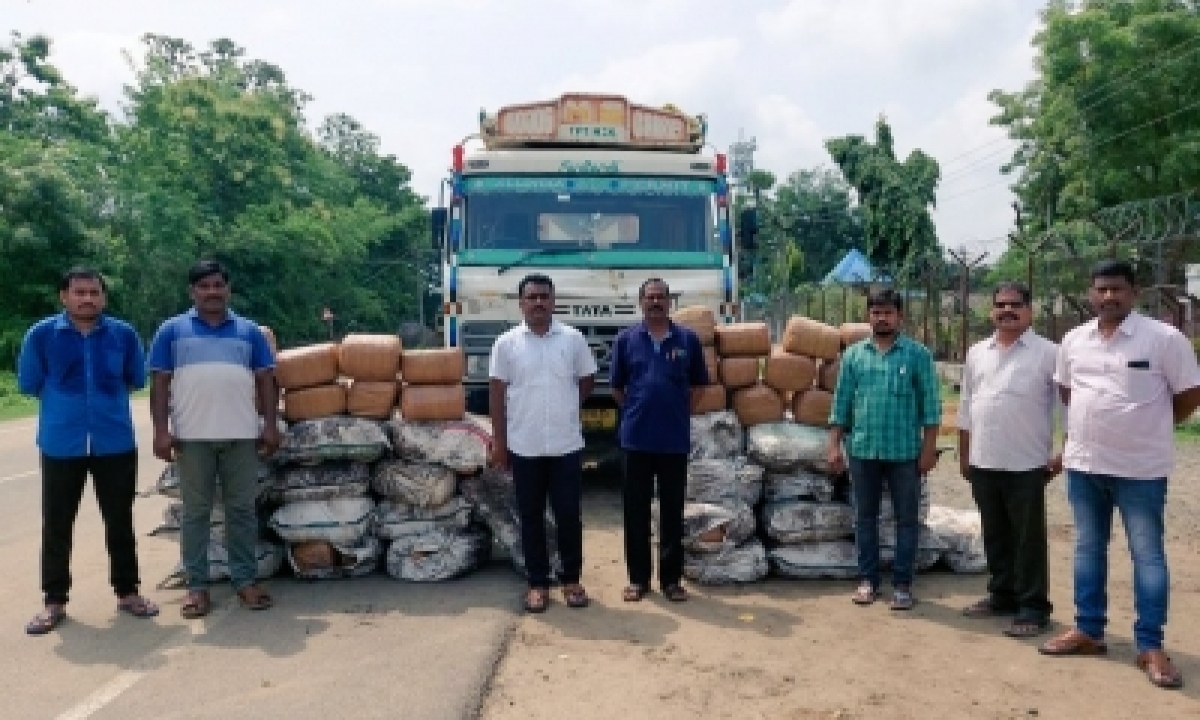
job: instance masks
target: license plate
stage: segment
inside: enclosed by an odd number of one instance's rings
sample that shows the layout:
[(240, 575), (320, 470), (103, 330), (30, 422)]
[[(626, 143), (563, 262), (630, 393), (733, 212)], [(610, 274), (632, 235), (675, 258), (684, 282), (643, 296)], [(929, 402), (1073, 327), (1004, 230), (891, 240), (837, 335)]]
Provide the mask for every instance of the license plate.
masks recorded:
[(582, 429), (586, 431), (605, 431), (615, 429), (617, 424), (617, 409), (609, 408), (603, 409), (581, 409), (581, 421)]

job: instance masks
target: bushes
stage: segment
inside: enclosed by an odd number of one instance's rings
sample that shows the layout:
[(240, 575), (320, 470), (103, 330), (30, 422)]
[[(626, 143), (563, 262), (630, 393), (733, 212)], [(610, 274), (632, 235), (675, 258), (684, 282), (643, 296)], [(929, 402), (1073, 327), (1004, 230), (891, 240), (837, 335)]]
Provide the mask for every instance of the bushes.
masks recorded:
[(15, 373), (7, 371), (0, 371), (0, 420), (35, 413), (37, 405), (37, 400), (20, 394), (17, 390)]

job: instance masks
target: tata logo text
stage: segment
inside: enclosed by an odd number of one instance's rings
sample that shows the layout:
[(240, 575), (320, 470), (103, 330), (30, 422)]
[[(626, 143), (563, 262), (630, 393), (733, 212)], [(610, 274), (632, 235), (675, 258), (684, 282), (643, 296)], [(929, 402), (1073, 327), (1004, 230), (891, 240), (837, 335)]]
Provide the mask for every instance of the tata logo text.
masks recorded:
[(573, 174), (586, 174), (619, 173), (619, 163), (615, 161), (597, 163), (590, 160), (585, 160), (576, 163), (569, 160), (563, 160), (560, 164), (559, 172)]
[(584, 317), (607, 317), (613, 315), (612, 306), (600, 304), (601, 305), (571, 305), (572, 315)]

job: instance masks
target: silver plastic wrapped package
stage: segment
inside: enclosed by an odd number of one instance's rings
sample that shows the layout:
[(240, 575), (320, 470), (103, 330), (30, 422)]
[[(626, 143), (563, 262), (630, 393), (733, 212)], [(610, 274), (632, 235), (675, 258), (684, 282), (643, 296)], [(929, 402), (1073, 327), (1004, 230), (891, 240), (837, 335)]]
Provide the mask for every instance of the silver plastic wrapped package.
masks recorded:
[(784, 473), (770, 472), (766, 474), (764, 485), (764, 499), (768, 502), (778, 502), (792, 500), (804, 500), (820, 502), (831, 502), (835, 494), (834, 478), (827, 474), (800, 468)]
[(841, 539), (853, 535), (854, 517), (853, 510), (849, 505), (840, 503), (822, 503), (802, 501), (785, 501), (764, 504), (762, 511), (762, 523), (767, 534), (776, 541), (786, 544), (790, 543)]
[(686, 499), (693, 502), (703, 502), (717, 504), (727, 504), (731, 502), (738, 502), (753, 506), (761, 499), (764, 473), (762, 468), (749, 462), (743, 457), (725, 460), (711, 459), (689, 462), (686, 495)]
[(390, 453), (391, 445), (383, 426), (380, 422), (363, 418), (343, 416), (333, 416), (303, 421), (292, 424), (284, 435), (282, 444), (272, 459), (277, 464), (314, 464), (334, 460), (343, 460), (370, 463)]
[(458, 473), (467, 474), (476, 472), (486, 467), (491, 440), (490, 432), (481, 424), (470, 418), (460, 421), (406, 421), (397, 416), (386, 424), (395, 446), (395, 456), (404, 460), (444, 465)]
[(444, 504), (432, 507), (423, 507), (390, 500), (381, 501), (376, 507), (372, 521), (372, 534), (382, 539), (394, 540), (400, 537), (423, 534), (436, 530), (459, 531), (464, 530), (470, 525), (472, 513), (470, 506), (462, 496), (456, 496)]
[(272, 514), (268, 525), (287, 542), (324, 541), (340, 547), (355, 545), (366, 535), (373, 512), (374, 502), (369, 498), (337, 498), (328, 500), (300, 501), (283, 505)]
[(685, 503), (683, 517), (683, 546), (686, 551), (700, 553), (718, 552), (727, 547), (739, 545), (755, 535), (756, 523), (752, 507), (742, 503), (732, 503), (726, 506), (707, 503)]
[(802, 542), (778, 546), (768, 551), (768, 558), (773, 572), (782, 577), (800, 579), (851, 579), (857, 577), (857, 554), (854, 542), (850, 540), (829, 540), (825, 541)]
[(825, 470), (829, 444), (830, 429), (803, 425), (788, 421), (761, 423), (746, 430), (747, 455), (755, 462), (773, 472), (787, 472), (803, 466), (818, 470)]
[(442, 505), (449, 501), (456, 493), (457, 479), (454, 471), (443, 465), (417, 461), (397, 460), (386, 460), (377, 464), (371, 477), (371, 488), (380, 495), (406, 504), (424, 507), (434, 507)]
[(361, 462), (345, 461), (329, 461), (317, 465), (293, 466), (282, 468), (276, 473), (274, 487), (275, 495), (283, 502), (291, 502), (365, 496), (367, 492), (371, 474), (369, 465)]
[(323, 541), (308, 541), (301, 543), (289, 543), (286, 548), (286, 557), (297, 579), (320, 580), (360, 577), (372, 574), (378, 568), (382, 553), (382, 544), (376, 537), (365, 536), (352, 543), (331, 543)]
[[(460, 477), (459, 489), (477, 515), (492, 532), (496, 541), (509, 553), (515, 570), (522, 575), (527, 575), (519, 527), (519, 518), (511, 474), (490, 468), (476, 475)], [(561, 573), (562, 564), (557, 547), (557, 532), (552, 513), (548, 508), (546, 515), (546, 534), (552, 574), (556, 576)]]
[(685, 553), (683, 575), (690, 581), (705, 585), (723, 585), (748, 583), (760, 581), (767, 575), (769, 569), (765, 547), (756, 539), (752, 539), (739, 546), (729, 546), (716, 553)]
[(930, 509), (925, 523), (931, 532), (947, 545), (943, 557), (952, 570), (959, 573), (980, 573), (986, 571), (986, 558), (983, 547), (981, 518), (977, 511), (969, 510), (958, 510), (948, 507), (933, 505)]
[(443, 581), (462, 576), (482, 566), (489, 560), (492, 538), (486, 528), (475, 527), (470, 529), (455, 531), (439, 529), (423, 534), (401, 537), (392, 542), (385, 559), (386, 572), (393, 578), (417, 582), (428, 582)]
[(690, 446), (689, 461), (713, 459), (731, 459), (742, 454), (744, 442), (743, 429), (734, 412), (729, 410), (715, 412), (692, 416), (690, 420)]
[[(937, 563), (947, 549), (947, 544), (927, 526), (921, 525), (918, 531), (918, 542), (915, 569), (921, 571), (930, 569)], [(879, 531), (880, 561), (883, 568), (887, 569), (892, 567), (896, 542), (896, 529), (894, 521), (890, 520), (884, 521), (880, 520)]]

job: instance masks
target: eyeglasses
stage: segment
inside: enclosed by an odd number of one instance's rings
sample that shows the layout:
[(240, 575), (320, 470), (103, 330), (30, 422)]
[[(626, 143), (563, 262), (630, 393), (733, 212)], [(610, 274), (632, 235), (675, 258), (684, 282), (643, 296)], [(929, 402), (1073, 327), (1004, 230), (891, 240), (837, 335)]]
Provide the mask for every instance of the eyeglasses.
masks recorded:
[(997, 309), (1021, 309), (1025, 307), (1025, 303), (1021, 301), (997, 301), (993, 303), (993, 307)]

